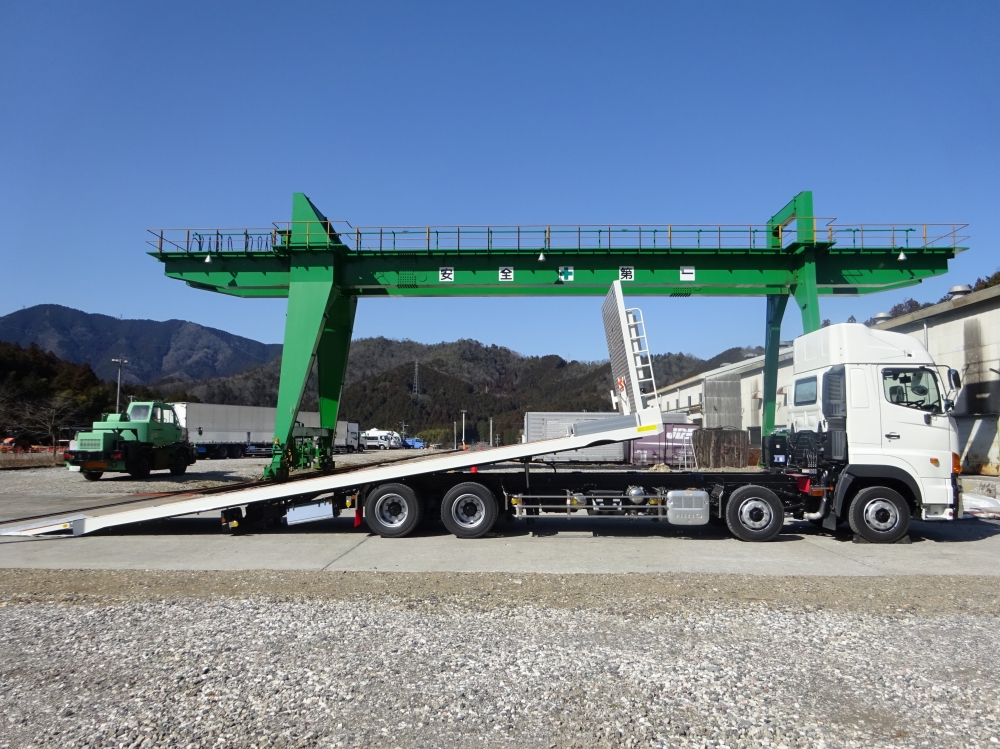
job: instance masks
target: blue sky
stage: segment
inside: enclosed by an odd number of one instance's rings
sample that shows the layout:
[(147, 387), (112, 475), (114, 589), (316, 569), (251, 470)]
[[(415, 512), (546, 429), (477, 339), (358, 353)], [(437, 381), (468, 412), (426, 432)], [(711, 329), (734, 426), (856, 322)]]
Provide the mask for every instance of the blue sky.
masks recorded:
[[(125, 317), (189, 319), (268, 342), (282, 340), (284, 301), (243, 301), (194, 290), (163, 277), (161, 265), (143, 254), (147, 226), (260, 226), (289, 218), (292, 191), (305, 191), (328, 216), (357, 224), (646, 223), (763, 222), (799, 190), (813, 189), (817, 214), (854, 222), (969, 222), (972, 250), (957, 258), (949, 275), (911, 289), (859, 299), (822, 300), (822, 315), (836, 321), (867, 317), (910, 295), (924, 302), (1000, 267), (996, 241), (1000, 195), (1000, 3), (982, 2), (694, 3), (305, 3), (299, 2), (3, 3), (0, 7), (0, 315), (45, 301)], [(382, 335), (431, 342), (467, 337), (529, 353), (588, 359), (606, 358), (597, 299), (363, 300), (354, 335)], [(734, 345), (762, 344), (764, 300), (641, 298), (652, 348), (708, 356)], [(784, 338), (802, 331), (794, 306), (785, 317)]]

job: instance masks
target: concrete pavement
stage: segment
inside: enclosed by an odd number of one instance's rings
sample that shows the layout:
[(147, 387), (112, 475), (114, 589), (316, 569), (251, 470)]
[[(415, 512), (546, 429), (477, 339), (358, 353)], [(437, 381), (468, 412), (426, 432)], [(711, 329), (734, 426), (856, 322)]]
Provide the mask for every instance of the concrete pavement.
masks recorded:
[(790, 522), (777, 541), (757, 544), (739, 542), (717, 527), (677, 529), (645, 519), (590, 519), (540, 518), (529, 524), (522, 520), (498, 527), (498, 532), (478, 540), (462, 540), (434, 529), (406, 539), (383, 539), (369, 534), (363, 525), (355, 530), (351, 517), (256, 533), (233, 535), (221, 529), (218, 516), (173, 519), (81, 537), (0, 538), (0, 568), (209, 570), (318, 570), (341, 571), (561, 573), (648, 572), (848, 576), (970, 574), (1000, 576), (1000, 523), (976, 520), (937, 524), (914, 522), (911, 543), (885, 546), (852, 543), (849, 532), (831, 536), (806, 523)]

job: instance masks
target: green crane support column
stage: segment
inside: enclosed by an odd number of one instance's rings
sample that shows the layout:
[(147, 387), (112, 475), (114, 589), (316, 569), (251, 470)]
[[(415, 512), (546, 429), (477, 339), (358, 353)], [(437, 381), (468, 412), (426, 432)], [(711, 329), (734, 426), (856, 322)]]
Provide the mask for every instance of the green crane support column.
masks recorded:
[(788, 299), (787, 295), (767, 295), (766, 313), (765, 354), (763, 385), (763, 408), (762, 431), (763, 436), (773, 433), (775, 421), (778, 359), (780, 342), (781, 325)]
[[(320, 426), (331, 431), (335, 436), (339, 408), (352, 336), (358, 297), (340, 294), (333, 301), (327, 313), (325, 323), (316, 354)], [(333, 447), (333, 439), (320, 439), (325, 462)]]
[(821, 321), (816, 276), (815, 249), (810, 248), (803, 251), (802, 256), (802, 264), (796, 273), (796, 282), (792, 291), (801, 313), (804, 333), (811, 333), (821, 328)]
[[(811, 191), (802, 191), (768, 221), (768, 249), (780, 251), (786, 248), (797, 260), (794, 281), (789, 290), (794, 297), (801, 313), (804, 333), (809, 333), (819, 329), (821, 325), (818, 296), (816, 265), (816, 225), (813, 209), (813, 196)], [(781, 326), (788, 299), (786, 294), (774, 295), (768, 294), (767, 301), (765, 345), (765, 361), (763, 383), (763, 403), (762, 436), (766, 436), (774, 432), (776, 406), (777, 376)], [(784, 230), (793, 220), (797, 223), (794, 239), (785, 236)]]
[[(328, 313), (340, 294), (334, 283), (335, 255), (333, 249), (313, 249), (311, 232), (315, 233), (317, 225), (329, 227), (329, 223), (303, 193), (295, 193), (287, 249), (289, 259), (288, 282), (288, 300), (275, 429), (273, 461), (265, 471), (265, 478), (287, 478), (289, 468), (295, 461), (293, 433), (307, 379), (327, 323)], [(333, 425), (335, 429), (336, 416), (334, 412)], [(335, 355), (334, 346), (330, 355)]]

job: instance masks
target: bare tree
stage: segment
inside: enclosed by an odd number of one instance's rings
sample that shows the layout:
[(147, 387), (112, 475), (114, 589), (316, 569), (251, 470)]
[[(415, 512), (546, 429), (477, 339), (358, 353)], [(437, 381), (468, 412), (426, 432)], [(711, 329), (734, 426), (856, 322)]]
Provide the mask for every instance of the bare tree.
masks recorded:
[(9, 431), (15, 429), (20, 421), (22, 406), (21, 400), (22, 390), (8, 383), (0, 383), (0, 431)]
[(21, 420), (23, 428), (36, 434), (43, 434), (49, 437), (53, 446), (53, 459), (55, 463), (59, 436), (62, 429), (72, 425), (79, 418), (81, 410), (77, 402), (67, 394), (57, 394), (43, 401), (37, 402), (30, 402), (24, 405)]

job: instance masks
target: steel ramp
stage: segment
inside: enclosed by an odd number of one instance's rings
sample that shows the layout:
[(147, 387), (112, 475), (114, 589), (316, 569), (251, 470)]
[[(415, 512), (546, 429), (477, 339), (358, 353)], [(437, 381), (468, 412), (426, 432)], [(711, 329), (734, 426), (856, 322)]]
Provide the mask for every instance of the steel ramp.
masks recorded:
[(606, 420), (573, 424), (569, 436), (490, 449), (437, 456), (283, 482), (266, 482), (229, 491), (214, 490), (211, 494), (193, 493), (135, 499), (122, 503), (33, 520), (29, 522), (15, 520), (0, 524), (0, 535), (33, 536), (69, 530), (75, 537), (105, 528), (152, 520), (220, 510), (254, 503), (290, 499), (301, 496), (315, 496), (330, 492), (395, 481), (405, 481), (408, 477), (463, 469), (525, 459), (540, 454), (573, 450), (610, 442), (622, 442), (662, 431), (662, 419), (658, 409), (650, 408), (635, 413)]

